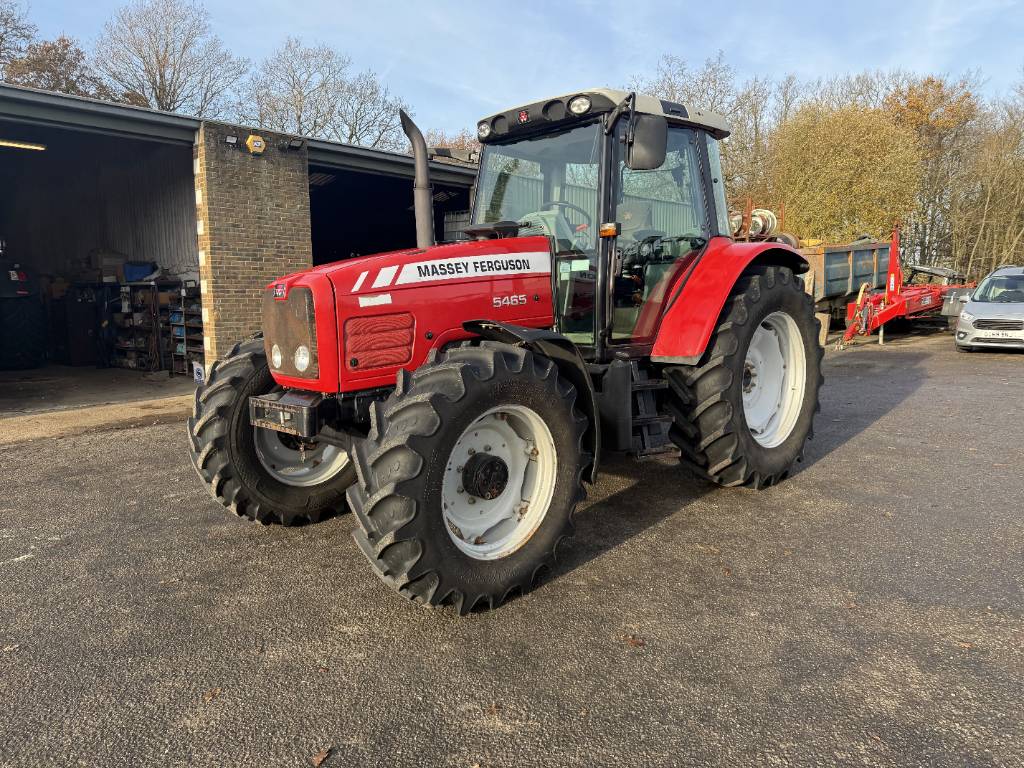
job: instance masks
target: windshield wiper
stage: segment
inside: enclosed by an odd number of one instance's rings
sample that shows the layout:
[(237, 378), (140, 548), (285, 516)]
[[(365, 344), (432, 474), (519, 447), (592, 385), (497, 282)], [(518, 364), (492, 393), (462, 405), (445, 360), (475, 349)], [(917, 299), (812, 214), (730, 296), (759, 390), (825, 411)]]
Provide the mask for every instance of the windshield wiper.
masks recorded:
[(501, 220), (470, 225), (462, 228), (461, 232), (475, 239), (487, 239), (511, 237), (515, 236), (521, 228), (531, 226), (530, 222), (523, 222), (508, 220)]
[(609, 115), (604, 131), (606, 135), (610, 134), (613, 130), (618, 120), (626, 110), (628, 108), (630, 112), (631, 121), (635, 105), (635, 100), (636, 96), (635, 92), (631, 92), (619, 103)]

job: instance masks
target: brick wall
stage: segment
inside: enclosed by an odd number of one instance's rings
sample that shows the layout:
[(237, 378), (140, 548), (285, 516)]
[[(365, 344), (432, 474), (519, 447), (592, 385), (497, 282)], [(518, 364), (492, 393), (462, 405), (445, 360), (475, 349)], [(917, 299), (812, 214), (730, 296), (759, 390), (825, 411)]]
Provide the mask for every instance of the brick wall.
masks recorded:
[[(260, 297), (265, 284), (279, 276), (303, 269), (312, 265), (307, 155), (306, 149), (280, 149), (279, 142), (291, 138), (265, 131), (258, 131), (267, 144), (263, 155), (251, 155), (244, 146), (250, 130), (206, 121), (199, 132), (194, 164), (199, 257), (207, 367), (228, 352), (234, 344), (260, 328)], [(224, 141), (228, 135), (239, 137), (233, 147)]]

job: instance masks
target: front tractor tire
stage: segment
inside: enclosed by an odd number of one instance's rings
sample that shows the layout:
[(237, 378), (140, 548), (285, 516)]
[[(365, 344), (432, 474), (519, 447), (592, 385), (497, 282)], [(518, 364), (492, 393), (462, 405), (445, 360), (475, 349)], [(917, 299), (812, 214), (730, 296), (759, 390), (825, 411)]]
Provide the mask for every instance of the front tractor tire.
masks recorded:
[(818, 344), (819, 326), (812, 301), (788, 267), (768, 266), (748, 271), (736, 284), (721, 313), (703, 356), (696, 365), (665, 367), (668, 382), (666, 407), (673, 418), (669, 436), (680, 450), (682, 463), (696, 474), (719, 485), (762, 489), (783, 480), (802, 456), (805, 443), (813, 434), (813, 417), (818, 410), (823, 348)]
[(349, 503), (360, 525), (353, 537), (379, 576), (402, 596), (427, 605), (453, 604), (462, 615), (477, 607), (494, 609), (512, 594), (529, 591), (542, 569), (552, 566), (559, 541), (572, 534), (572, 515), (585, 494), (582, 477), (592, 458), (582, 447), (588, 421), (575, 406), (576, 392), (551, 360), (519, 347), (485, 341), (479, 346), (463, 345), (435, 355), (412, 374), (401, 371), (394, 394), (371, 410), (371, 433), (352, 451), (359, 482), (348, 491)]
[(274, 431), (251, 426), (249, 419), (249, 397), (273, 392), (276, 386), (270, 373), (262, 340), (256, 339), (235, 346), (225, 358), (213, 364), (205, 384), (196, 390), (193, 416), (188, 420), (189, 452), (193, 465), (215, 500), (236, 514), (264, 524), (292, 525), (319, 521), (323, 517), (345, 509), (345, 491), (355, 478), (355, 472), (346, 452), (334, 446), (312, 442), (301, 445), (297, 438)]

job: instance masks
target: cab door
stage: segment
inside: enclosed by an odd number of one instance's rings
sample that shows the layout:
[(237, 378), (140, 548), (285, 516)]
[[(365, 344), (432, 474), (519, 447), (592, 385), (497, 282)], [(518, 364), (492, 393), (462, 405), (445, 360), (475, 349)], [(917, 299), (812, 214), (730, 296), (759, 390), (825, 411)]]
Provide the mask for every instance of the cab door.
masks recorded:
[(709, 215), (710, 206), (705, 185), (707, 158), (703, 132), (683, 127), (669, 127), (666, 160), (655, 170), (633, 170), (627, 167), (620, 151), (616, 160), (612, 197), (612, 220), (620, 224), (620, 232), (616, 239), (611, 269), (610, 339), (612, 344), (651, 344), (671, 288), (716, 232)]

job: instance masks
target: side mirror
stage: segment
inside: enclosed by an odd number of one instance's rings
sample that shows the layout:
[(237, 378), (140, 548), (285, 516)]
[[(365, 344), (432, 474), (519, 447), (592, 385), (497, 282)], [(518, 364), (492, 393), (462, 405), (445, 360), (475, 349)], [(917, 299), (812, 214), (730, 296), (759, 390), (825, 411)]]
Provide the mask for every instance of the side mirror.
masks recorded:
[(667, 119), (662, 116), (647, 114), (640, 114), (635, 116), (635, 120), (630, 131), (629, 140), (626, 150), (626, 164), (629, 169), (641, 171), (646, 170), (654, 170), (661, 167), (665, 161), (667, 149)]

